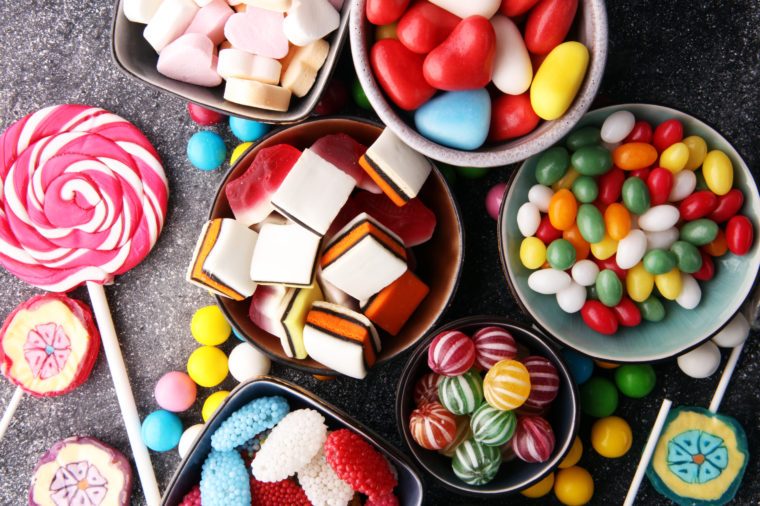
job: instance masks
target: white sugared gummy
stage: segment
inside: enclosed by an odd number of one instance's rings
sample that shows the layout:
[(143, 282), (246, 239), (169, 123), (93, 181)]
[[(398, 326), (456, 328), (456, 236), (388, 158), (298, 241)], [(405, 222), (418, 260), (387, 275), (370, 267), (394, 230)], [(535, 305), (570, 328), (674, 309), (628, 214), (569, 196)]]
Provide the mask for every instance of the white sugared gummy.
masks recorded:
[(614, 113), (607, 117), (601, 128), (601, 138), (604, 143), (618, 143), (624, 140), (630, 134), (634, 127), (635, 123), (635, 116), (630, 112), (626, 110), (622, 110)]
[(541, 184), (535, 184), (529, 189), (528, 196), (528, 201), (536, 206), (540, 212), (547, 213), (551, 199), (555, 192), (551, 188)]
[(576, 283), (584, 287), (593, 285), (595, 282), (599, 272), (599, 266), (594, 262), (587, 259), (577, 261), (573, 266), (571, 270), (572, 278)]
[(713, 342), (708, 340), (700, 346), (685, 354), (678, 357), (677, 362), (679, 367), (684, 373), (693, 378), (700, 379), (709, 377), (716, 372), (720, 365), (721, 358), (721, 354), (719, 349)]
[(354, 494), (354, 492), (348, 484), (340, 479), (332, 468), (326, 461), (323, 450), (321, 449), (305, 467), (298, 471), (298, 481), (312, 504), (329, 506), (338, 505), (342, 506), (350, 502)]
[(525, 202), (518, 210), (516, 219), (518, 227), (521, 233), (525, 237), (529, 237), (534, 235), (538, 229), (541, 219), (540, 212), (537, 206), (529, 202)]
[(696, 279), (688, 273), (681, 273), (681, 283), (682, 287), (680, 293), (676, 298), (676, 302), (685, 309), (690, 310), (695, 308), (698, 306), (701, 299), (701, 289)]
[(645, 232), (635, 229), (629, 232), (618, 244), (618, 248), (616, 254), (616, 263), (622, 269), (629, 269), (635, 266), (644, 256), (647, 250), (647, 238)]
[(722, 330), (713, 337), (713, 342), (717, 345), (724, 348), (732, 348), (738, 346), (744, 342), (748, 337), (750, 328), (747, 320), (743, 313), (739, 312), (734, 317)]
[(543, 294), (555, 294), (569, 286), (572, 281), (570, 277), (566, 272), (555, 269), (549, 268), (533, 272), (528, 278), (528, 286), (534, 291)]
[(669, 249), (674, 242), (678, 240), (680, 234), (678, 228), (673, 227), (666, 230), (657, 232), (646, 232), (647, 246), (647, 250), (656, 249)]
[(694, 171), (688, 170), (682, 170), (673, 175), (673, 185), (667, 201), (674, 202), (678, 202), (684, 199), (688, 196), (693, 193), (696, 187), (697, 180)]
[(567, 313), (575, 313), (581, 310), (587, 298), (587, 292), (585, 287), (571, 280), (571, 284), (556, 294), (557, 302), (561, 309)]
[(641, 229), (650, 232), (658, 232), (663, 231), (675, 226), (678, 222), (680, 215), (679, 209), (672, 205), (663, 204), (651, 207), (638, 217), (638, 224)]

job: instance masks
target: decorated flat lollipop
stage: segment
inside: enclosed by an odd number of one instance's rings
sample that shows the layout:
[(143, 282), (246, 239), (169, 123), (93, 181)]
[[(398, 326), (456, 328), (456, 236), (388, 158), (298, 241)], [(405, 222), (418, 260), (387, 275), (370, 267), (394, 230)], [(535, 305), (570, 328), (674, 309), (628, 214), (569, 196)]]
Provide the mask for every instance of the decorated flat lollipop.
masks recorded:
[(0, 264), (24, 281), (43, 289), (56, 292), (65, 292), (83, 284), (87, 285), (127, 431), (144, 492), (149, 504), (158, 504), (160, 497), (149, 455), (140, 437), (140, 422), (108, 305), (102, 285), (135, 266), (150, 252), (163, 226), (167, 208), (168, 186), (161, 162), (153, 146), (137, 127), (120, 117), (103, 109), (81, 105), (59, 105), (45, 108), (26, 116), (9, 127), (0, 137), (0, 179), (2, 186), (0, 201)]

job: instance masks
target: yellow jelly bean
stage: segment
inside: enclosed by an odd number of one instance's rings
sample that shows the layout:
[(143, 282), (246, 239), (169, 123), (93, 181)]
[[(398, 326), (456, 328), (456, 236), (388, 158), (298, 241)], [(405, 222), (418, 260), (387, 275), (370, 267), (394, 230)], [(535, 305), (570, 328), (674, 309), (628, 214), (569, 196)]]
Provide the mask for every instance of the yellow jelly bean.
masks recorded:
[(559, 470), (555, 478), (554, 492), (558, 500), (563, 504), (567, 506), (581, 506), (587, 504), (593, 496), (594, 490), (594, 483), (591, 474), (583, 468), (576, 466), (565, 469)]
[(615, 416), (610, 416), (598, 420), (593, 424), (591, 436), (592, 445), (596, 452), (607, 458), (618, 458), (623, 456), (630, 450), (632, 443), (632, 432), (629, 424), (622, 418)]
[(583, 452), (583, 445), (579, 437), (576, 436), (573, 443), (572, 447), (568, 453), (559, 465), (559, 469), (563, 469), (571, 467), (577, 464), (582, 456)]
[(702, 165), (702, 172), (706, 183), (709, 189), (717, 195), (721, 196), (726, 194), (731, 190), (733, 183), (733, 169), (732, 162), (725, 153), (719, 150), (713, 150), (708, 153), (705, 158)]
[(536, 237), (528, 237), (522, 240), (520, 248), (520, 260), (525, 267), (529, 269), (537, 269), (542, 266), (546, 259), (546, 245), (541, 240)]
[(229, 396), (230, 392), (223, 390), (214, 393), (209, 396), (204, 402), (202, 409), (202, 418), (204, 422), (207, 422), (213, 415), (217, 410), (221, 403)]
[(236, 163), (249, 147), (253, 145), (253, 142), (245, 142), (236, 146), (233, 150), (230, 157), (230, 165), (234, 165)]
[(683, 170), (689, 160), (690, 154), (689, 148), (683, 142), (678, 142), (673, 144), (663, 151), (660, 156), (660, 166), (667, 169), (673, 173), (677, 173)]
[(707, 153), (707, 145), (704, 139), (698, 136), (694, 135), (682, 140), (682, 143), (686, 145), (689, 150), (689, 158), (684, 168), (686, 170), (695, 170), (702, 165)]
[(397, 23), (393, 23), (379, 26), (376, 27), (375, 33), (375, 37), (376, 41), (387, 39), (397, 39)]
[(672, 270), (664, 274), (655, 275), (655, 284), (663, 297), (669, 300), (676, 300), (682, 289), (682, 281), (681, 274), (678, 268), (673, 268)]
[(612, 239), (609, 235), (605, 234), (604, 240), (590, 245), (591, 252), (593, 256), (600, 260), (605, 260), (613, 256), (617, 252), (618, 241)]
[(549, 493), (552, 489), (554, 485), (555, 478), (554, 473), (551, 473), (534, 485), (521, 491), (522, 495), (528, 498), (538, 498), (543, 497)]
[(549, 53), (535, 74), (530, 90), (531, 106), (538, 116), (546, 120), (553, 120), (562, 116), (571, 105), (584, 79), (589, 61), (589, 51), (584, 45), (578, 42), (570, 41), (558, 45)]
[(574, 168), (570, 167), (566, 172), (564, 176), (557, 181), (552, 185), (552, 189), (555, 193), (561, 189), (570, 189), (575, 181), (581, 175)]
[(642, 262), (638, 262), (633, 268), (629, 269), (626, 278), (626, 289), (628, 294), (631, 299), (637, 302), (643, 302), (650, 296), (654, 286), (654, 276), (645, 269)]

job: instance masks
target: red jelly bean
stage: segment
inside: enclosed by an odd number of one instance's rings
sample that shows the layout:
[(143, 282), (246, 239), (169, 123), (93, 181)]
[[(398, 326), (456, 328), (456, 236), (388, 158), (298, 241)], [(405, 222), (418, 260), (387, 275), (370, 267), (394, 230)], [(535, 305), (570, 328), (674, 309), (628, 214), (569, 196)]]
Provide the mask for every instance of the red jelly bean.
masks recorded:
[(683, 138), (683, 126), (680, 121), (674, 119), (670, 119), (658, 125), (654, 132), (652, 144), (654, 145), (658, 152), (662, 152), (671, 145), (681, 141)]
[(642, 120), (637, 120), (631, 133), (624, 139), (623, 143), (637, 142), (648, 143), (652, 143), (653, 130), (651, 124)]
[(742, 207), (744, 199), (743, 193), (739, 189), (733, 188), (725, 195), (718, 197), (718, 204), (708, 217), (711, 220), (717, 223), (722, 223), (726, 221), (736, 214)]
[(616, 261), (615, 254), (612, 257), (602, 260), (595, 258), (593, 259), (595, 263), (599, 266), (600, 271), (607, 269), (614, 271), (615, 273), (621, 281), (625, 282), (627, 274), (627, 269), (623, 269), (619, 267)]
[(631, 327), (638, 326), (641, 322), (642, 317), (639, 309), (629, 298), (624, 296), (621, 300), (619, 304), (613, 307), (612, 310), (615, 314), (620, 325)]
[(502, 94), (493, 101), (490, 129), (489, 134), (489, 140), (498, 142), (523, 136), (535, 129), (540, 120), (539, 116), (535, 113), (531, 106), (529, 92), (519, 95), (514, 95)]
[(700, 269), (691, 275), (696, 279), (702, 281), (709, 281), (714, 277), (715, 273), (715, 269), (714, 262), (711, 256), (700, 250), (700, 254), (702, 259), (702, 265)]
[(511, 17), (519, 16), (525, 13), (533, 7), (539, 0), (503, 0), (500, 7), (500, 12), (506, 16)]
[(581, 310), (581, 315), (584, 321), (591, 329), (603, 334), (610, 335), (615, 333), (618, 328), (618, 320), (615, 313), (608, 307), (596, 300), (587, 300), (584, 304)]
[(366, 15), (368, 20), (375, 25), (384, 25), (392, 23), (398, 20), (404, 12), (409, 4), (410, 0), (367, 0), (366, 7)]
[(421, 1), (413, 5), (401, 18), (398, 23), (396, 32), (398, 38), (407, 48), (416, 53), (427, 54), (445, 40), (454, 29), (460, 20), (457, 16), (427, 1)]
[(619, 200), (621, 194), (622, 186), (625, 180), (625, 174), (620, 168), (614, 168), (601, 176), (597, 179), (599, 193), (598, 194), (598, 200), (603, 203), (608, 205)]
[(633, 177), (637, 177), (646, 182), (651, 171), (651, 167), (647, 167), (643, 168), (629, 171), (630, 176)]
[(539, 226), (536, 232), (535, 231), (535, 236), (542, 241), (545, 245), (551, 244), (552, 241), (562, 238), (563, 234), (561, 231), (552, 226), (550, 221), (548, 215), (543, 215), (540, 222)]
[(524, 39), (528, 51), (535, 54), (547, 54), (558, 45), (564, 41), (575, 17), (578, 4), (578, 0), (541, 0), (530, 13), (526, 22)]
[(695, 192), (685, 198), (679, 205), (679, 211), (681, 219), (690, 221), (702, 218), (709, 215), (717, 208), (719, 201), (718, 196), (707, 190)]
[(754, 233), (751, 221), (746, 216), (738, 215), (731, 218), (727, 223), (725, 232), (728, 249), (736, 255), (745, 255), (752, 246)]
[(386, 39), (378, 41), (372, 48), (370, 58), (373, 72), (381, 86), (395, 104), (405, 110), (415, 110), (433, 96), (436, 90), (426, 82), (423, 76), (423, 68), (424, 56), (414, 53), (408, 49), (400, 42), (394, 39)]
[(652, 206), (659, 205), (667, 203), (670, 192), (672, 188), (673, 180), (673, 173), (666, 169), (658, 167), (652, 170), (647, 177), (646, 181), (650, 194), (650, 201)]

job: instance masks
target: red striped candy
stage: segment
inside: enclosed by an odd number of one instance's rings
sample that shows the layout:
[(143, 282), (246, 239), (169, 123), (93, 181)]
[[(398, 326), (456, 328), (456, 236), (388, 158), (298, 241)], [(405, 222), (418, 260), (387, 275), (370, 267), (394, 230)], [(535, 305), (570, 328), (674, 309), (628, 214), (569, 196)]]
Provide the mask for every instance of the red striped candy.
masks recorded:
[(553, 452), (555, 444), (555, 439), (551, 425), (543, 418), (536, 416), (524, 416), (518, 418), (518, 423), (515, 434), (512, 441), (512, 448), (519, 459), (529, 463), (535, 463), (544, 462), (549, 459)]
[(429, 347), (428, 352), (428, 366), (435, 372), (447, 376), (457, 376), (465, 373), (472, 367), (475, 361), (475, 346), (472, 340), (466, 335), (459, 331), (450, 330), (442, 332), (435, 337)]
[(442, 405), (437, 402), (429, 402), (418, 408), (412, 412), (409, 424), (410, 431), (413, 438), (421, 447), (431, 450), (437, 450), (445, 447), (452, 442), (455, 437), (457, 432), (456, 419), (454, 415), (445, 409)]
[(417, 382), (413, 393), (413, 397), (416, 407), (429, 402), (438, 402), (438, 385), (441, 380), (441, 376), (432, 372), (424, 375)]
[(533, 410), (539, 411), (549, 405), (556, 397), (558, 393), (560, 380), (556, 369), (552, 363), (546, 358), (539, 356), (530, 356), (522, 361), (528, 371), (530, 376), (531, 388), (530, 394), (523, 407)]
[(498, 362), (505, 359), (514, 359), (517, 355), (517, 348), (515, 340), (509, 332), (502, 328), (494, 326), (489, 326), (480, 329), (474, 334), (473, 339), (475, 344), (476, 362), (478, 366), (485, 370), (489, 369)]

